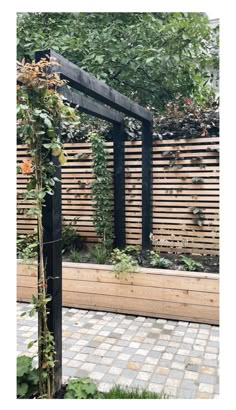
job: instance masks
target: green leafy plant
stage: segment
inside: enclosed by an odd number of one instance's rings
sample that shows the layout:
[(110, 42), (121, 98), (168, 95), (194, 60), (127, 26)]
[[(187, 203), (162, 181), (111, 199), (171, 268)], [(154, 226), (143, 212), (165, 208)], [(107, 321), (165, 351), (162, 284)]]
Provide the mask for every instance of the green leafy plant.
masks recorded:
[(63, 224), (62, 229), (62, 249), (63, 253), (66, 252), (70, 251), (75, 245), (76, 240), (78, 235), (77, 235), (76, 231), (72, 225), (73, 224)]
[(185, 256), (181, 256), (181, 261), (186, 269), (186, 270), (191, 271), (196, 271), (198, 269), (202, 269), (203, 267), (203, 265), (199, 262), (194, 261), (192, 258)]
[(203, 222), (205, 218), (205, 216), (202, 209), (197, 207), (192, 207), (190, 208), (192, 212), (192, 213), (194, 216), (193, 222), (197, 224), (199, 226), (203, 226)]
[(39, 390), (39, 384), (38, 369), (32, 367), (32, 362), (33, 358), (25, 355), (24, 355), (17, 357), (17, 398), (29, 398), (38, 394)]
[(115, 277), (119, 279), (121, 275), (125, 277), (128, 273), (137, 271), (138, 267), (137, 261), (136, 261), (132, 255), (127, 254), (125, 249), (121, 250), (117, 248), (114, 248), (111, 254), (111, 260), (113, 264), (113, 269), (115, 273)]
[(90, 136), (90, 140), (92, 144), (92, 151), (93, 167), (94, 179), (91, 185), (93, 202), (93, 223), (96, 229), (97, 234), (106, 248), (110, 248), (113, 242), (112, 219), (112, 201), (111, 174), (108, 168), (107, 161), (108, 163), (108, 153), (106, 150), (104, 143), (104, 138), (93, 132)]
[(79, 251), (74, 248), (75, 249), (72, 249), (69, 255), (69, 258), (71, 262), (80, 263), (81, 261), (81, 256)]
[(37, 255), (38, 247), (38, 235), (36, 231), (35, 232), (27, 235), (18, 235), (17, 238), (17, 257), (24, 260), (28, 260), (35, 259)]
[(105, 264), (110, 255), (110, 251), (106, 249), (106, 248), (102, 243), (98, 243), (100, 244), (97, 244), (93, 247), (90, 250), (90, 257), (93, 259), (95, 259), (96, 263), (101, 264)]
[(64, 398), (67, 399), (93, 399), (102, 398), (102, 396), (98, 391), (96, 386), (90, 378), (80, 378), (76, 379), (70, 379), (66, 387), (66, 392)]
[(149, 391), (145, 389), (131, 388), (124, 388), (118, 385), (112, 387), (110, 391), (106, 393), (104, 393), (104, 399), (168, 399), (168, 395), (163, 393), (159, 393), (149, 392)]
[(26, 63), (24, 59), (17, 63), (17, 113), (17, 132), (20, 139), (27, 147), (27, 156), (20, 165), (21, 173), (28, 177), (27, 188), (24, 198), (31, 201), (34, 205), (28, 210), (27, 215), (33, 215), (37, 217), (38, 240), (38, 298), (34, 297), (33, 308), (38, 314), (39, 335), (38, 340), (38, 358), (39, 394), (40, 398), (52, 398), (54, 394), (55, 343), (53, 337), (48, 327), (48, 314), (47, 305), (51, 298), (47, 291), (47, 284), (45, 268), (45, 261), (43, 256), (44, 240), (42, 217), (46, 195), (54, 195), (54, 186), (59, 180), (55, 175), (57, 168), (66, 163), (63, 145), (58, 137), (59, 129), (63, 132), (63, 123), (69, 124), (72, 129), (78, 127), (79, 119), (74, 109), (65, 104), (57, 89), (65, 83), (53, 69), (57, 69), (58, 63), (45, 58), (37, 62)]
[(153, 267), (164, 268), (168, 268), (172, 263), (169, 259), (162, 257), (161, 257), (159, 253), (155, 251), (150, 251), (149, 259), (150, 263)]
[(126, 254), (130, 255), (136, 258), (140, 257), (139, 256), (140, 250), (140, 246), (136, 245), (127, 245), (124, 250)]
[(205, 181), (201, 178), (199, 177), (193, 177), (192, 179), (192, 183), (195, 184), (201, 184)]

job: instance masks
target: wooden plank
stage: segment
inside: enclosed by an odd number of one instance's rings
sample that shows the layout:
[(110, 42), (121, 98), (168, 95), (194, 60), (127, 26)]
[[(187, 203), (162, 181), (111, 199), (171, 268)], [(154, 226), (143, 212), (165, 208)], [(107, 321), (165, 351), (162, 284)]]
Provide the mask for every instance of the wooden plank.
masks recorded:
[[(75, 292), (95, 294), (107, 296), (115, 296), (124, 297), (128, 299), (131, 298), (159, 301), (177, 303), (185, 303), (194, 305), (209, 306), (219, 306), (219, 295), (210, 293), (181, 290), (173, 290), (162, 288), (139, 286), (132, 286), (134, 285), (104, 283), (91, 281), (78, 281), (63, 279), (63, 288), (64, 292)], [(21, 279), (21, 283), (27, 283), (27, 280)]]
[(143, 300), (132, 298), (134, 299), (115, 296), (94, 295), (94, 294), (70, 292), (65, 292), (63, 296), (63, 302), (65, 305), (72, 301), (79, 306), (86, 304), (88, 306), (93, 309), (98, 306), (102, 309), (103, 306), (109, 307), (112, 312), (113, 308), (120, 309), (125, 309), (134, 311), (136, 315), (143, 314), (149, 315), (150, 313), (154, 313), (158, 318), (160, 314), (171, 317), (174, 314), (178, 313), (184, 320), (199, 321), (203, 319), (207, 320), (210, 318), (217, 322), (219, 317), (219, 308), (217, 307), (202, 306), (196, 305), (190, 305), (183, 303), (177, 303), (148, 300), (145, 301), (145, 310), (143, 304)]
[(80, 68), (76, 65), (67, 60), (62, 56), (51, 49), (40, 51), (36, 53), (37, 58), (47, 55), (57, 60), (60, 65), (59, 70), (56, 66), (54, 71), (60, 71), (61, 77), (69, 81), (69, 85), (82, 92), (122, 112), (139, 120), (144, 120), (152, 121), (152, 114), (147, 110), (132, 101), (127, 97), (121, 94), (93, 76)]
[(66, 85), (59, 88), (59, 93), (74, 107), (78, 107), (79, 111), (86, 113), (110, 122), (113, 123), (119, 123), (123, 121), (124, 116), (117, 112), (111, 109), (106, 108), (106, 107), (90, 98), (69, 87)]

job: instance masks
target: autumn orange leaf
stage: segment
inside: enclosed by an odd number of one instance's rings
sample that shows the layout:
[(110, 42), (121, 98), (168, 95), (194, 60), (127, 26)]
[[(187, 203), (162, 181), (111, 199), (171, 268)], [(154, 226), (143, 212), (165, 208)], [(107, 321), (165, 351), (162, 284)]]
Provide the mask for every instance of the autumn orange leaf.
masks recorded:
[(24, 174), (30, 174), (32, 171), (32, 161), (28, 159), (24, 159), (21, 165), (20, 164), (21, 172)]

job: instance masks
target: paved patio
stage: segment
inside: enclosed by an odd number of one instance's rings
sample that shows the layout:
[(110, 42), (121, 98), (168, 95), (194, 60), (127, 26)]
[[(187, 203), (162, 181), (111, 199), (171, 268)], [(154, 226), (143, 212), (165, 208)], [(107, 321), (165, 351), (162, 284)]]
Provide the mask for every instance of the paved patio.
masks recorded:
[[(141, 317), (95, 311), (90, 311), (68, 308), (63, 308), (63, 381), (71, 377), (91, 377), (96, 383), (100, 391), (108, 391), (115, 383), (125, 386), (145, 388), (154, 392), (164, 392), (173, 398), (190, 399), (202, 398), (206, 399), (219, 398), (219, 378), (218, 369), (219, 347), (219, 328), (215, 326), (185, 322)], [(17, 354), (34, 353), (38, 350), (36, 345), (27, 351), (27, 344), (37, 338), (37, 320), (28, 316), (20, 317), (22, 312), (29, 310), (29, 304), (17, 303)]]

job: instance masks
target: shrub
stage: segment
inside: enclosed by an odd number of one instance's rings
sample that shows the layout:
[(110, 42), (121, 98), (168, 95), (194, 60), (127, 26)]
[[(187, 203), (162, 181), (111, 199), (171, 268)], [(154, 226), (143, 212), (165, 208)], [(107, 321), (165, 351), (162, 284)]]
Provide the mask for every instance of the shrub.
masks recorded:
[(38, 369), (32, 367), (32, 362), (33, 358), (23, 355), (17, 358), (17, 398), (29, 398), (37, 394), (38, 392), (38, 384), (39, 380), (38, 373)]
[(126, 275), (127, 273), (136, 271), (138, 269), (138, 265), (136, 260), (135, 260), (133, 256), (126, 253), (126, 249), (122, 250), (116, 248), (112, 251), (111, 255), (111, 259), (113, 264), (113, 269), (115, 272), (115, 277), (119, 278), (121, 274)]
[(181, 261), (183, 264), (186, 270), (191, 271), (196, 271), (198, 269), (202, 269), (203, 267), (203, 265), (199, 262), (194, 261), (192, 258), (185, 256), (181, 256)]
[(69, 255), (69, 258), (71, 262), (79, 263), (81, 260), (81, 256), (79, 252), (79, 251), (74, 248), (75, 249), (72, 249)]
[(37, 257), (38, 245), (38, 235), (36, 231), (34, 233), (26, 235), (18, 235), (17, 238), (17, 257), (25, 260), (34, 259)]
[(62, 229), (62, 249), (63, 253), (68, 252), (74, 248), (82, 248), (82, 242), (80, 237), (77, 233), (72, 224), (63, 224)]
[(68, 383), (66, 387), (66, 392), (64, 398), (67, 399), (91, 399), (102, 398), (102, 396), (98, 391), (96, 386), (90, 378), (79, 378), (77, 379), (71, 379)]
[(105, 264), (108, 258), (110, 253), (103, 244), (99, 243), (100, 244), (96, 244), (93, 248), (90, 249), (90, 257), (93, 259), (95, 259), (96, 263), (101, 264)]
[(153, 267), (164, 268), (165, 268), (169, 267), (172, 263), (169, 259), (162, 257), (161, 257), (159, 253), (154, 251), (150, 251), (149, 259), (150, 263)]

